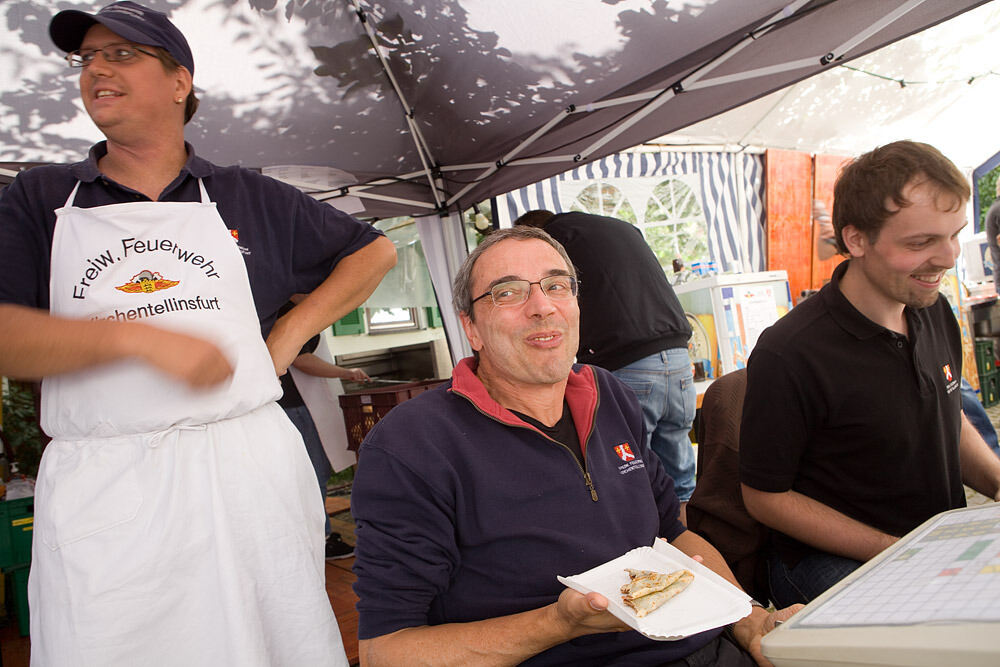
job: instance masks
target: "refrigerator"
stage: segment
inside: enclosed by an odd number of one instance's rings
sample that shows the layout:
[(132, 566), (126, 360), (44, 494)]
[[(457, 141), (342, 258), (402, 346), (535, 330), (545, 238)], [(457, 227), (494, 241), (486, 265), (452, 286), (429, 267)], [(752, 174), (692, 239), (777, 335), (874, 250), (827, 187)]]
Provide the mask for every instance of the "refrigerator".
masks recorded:
[(708, 377), (715, 377), (744, 367), (758, 338), (763, 331), (791, 309), (792, 302), (786, 271), (768, 271), (753, 273), (712, 275), (675, 285), (674, 289), (692, 325), (693, 333), (689, 346), (693, 361), (703, 361)]

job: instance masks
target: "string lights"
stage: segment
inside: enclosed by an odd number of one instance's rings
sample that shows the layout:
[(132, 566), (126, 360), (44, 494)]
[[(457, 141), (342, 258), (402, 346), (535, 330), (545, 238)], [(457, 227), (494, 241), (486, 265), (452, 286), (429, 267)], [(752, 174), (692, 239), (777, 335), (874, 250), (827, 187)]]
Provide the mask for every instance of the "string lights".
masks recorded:
[(1000, 76), (1000, 73), (990, 70), (984, 73), (971, 76), (967, 78), (955, 79), (950, 79), (938, 81), (925, 81), (909, 80), (887, 76), (848, 65), (838, 65), (840, 67), (862, 74), (874, 77), (880, 79), (897, 83), (902, 89), (910, 85), (935, 85), (951, 83), (964, 83), (971, 85), (975, 80), (991, 76)]

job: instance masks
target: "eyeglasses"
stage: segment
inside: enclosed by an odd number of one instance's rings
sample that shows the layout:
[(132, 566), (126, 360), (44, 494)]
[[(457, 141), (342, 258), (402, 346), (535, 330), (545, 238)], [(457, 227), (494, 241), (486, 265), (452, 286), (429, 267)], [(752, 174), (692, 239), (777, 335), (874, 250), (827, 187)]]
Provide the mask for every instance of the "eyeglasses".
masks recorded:
[(98, 52), (102, 54), (105, 60), (109, 62), (120, 62), (130, 60), (140, 53), (157, 58), (156, 54), (128, 43), (116, 43), (97, 49), (76, 50), (66, 55), (65, 59), (71, 68), (83, 68), (92, 63)]
[(527, 301), (532, 285), (539, 285), (541, 291), (549, 298), (555, 300), (567, 300), (577, 296), (579, 283), (573, 276), (559, 274), (546, 277), (538, 281), (516, 280), (502, 282), (495, 285), (488, 291), (472, 300), (472, 304), (488, 296), (492, 298), (493, 303), (499, 307), (519, 305)]

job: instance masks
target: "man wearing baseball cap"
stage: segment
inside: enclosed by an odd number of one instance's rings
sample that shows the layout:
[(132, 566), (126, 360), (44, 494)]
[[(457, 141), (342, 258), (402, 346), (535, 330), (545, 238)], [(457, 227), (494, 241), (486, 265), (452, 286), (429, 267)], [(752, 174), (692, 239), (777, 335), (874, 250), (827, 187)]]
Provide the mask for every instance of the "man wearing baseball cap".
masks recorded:
[[(142, 665), (337, 666), (347, 663), (324, 583), (323, 510), (316, 497), (314, 474), (299, 434), (275, 401), (281, 394), (279, 379), (307, 340), (364, 301), (396, 259), (392, 244), (376, 230), (283, 184), (240, 167), (220, 167), (196, 156), (183, 131), (197, 104), (192, 85), (194, 63), (187, 40), (164, 14), (126, 0), (91, 14), (74, 10), (57, 13), (50, 25), (51, 37), (78, 71), (81, 97), (88, 114), (105, 136), (81, 163), (35, 167), (20, 174), (0, 198), (0, 376), (43, 380), (41, 425), (52, 438), (44, 453), (37, 478), (32, 569), (29, 582), (32, 665)], [(280, 318), (276, 311), (296, 292), (310, 295)]]
[[(59, 48), (71, 54), (75, 53), (89, 30), (96, 24), (101, 24), (116, 34), (134, 43), (161, 48), (193, 77), (194, 73), (193, 55), (185, 37), (170, 21), (164, 13), (145, 8), (131, 1), (126, 0), (108, 5), (93, 15), (77, 10), (65, 10), (56, 15), (50, 24), (50, 37)], [(199, 102), (192, 87), (185, 101), (185, 124), (190, 120), (197, 108)]]

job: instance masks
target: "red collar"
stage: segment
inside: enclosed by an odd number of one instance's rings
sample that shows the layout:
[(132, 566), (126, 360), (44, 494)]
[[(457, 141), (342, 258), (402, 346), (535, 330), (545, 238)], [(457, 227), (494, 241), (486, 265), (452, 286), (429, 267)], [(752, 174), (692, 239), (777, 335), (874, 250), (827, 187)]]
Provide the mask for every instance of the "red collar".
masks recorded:
[[(575, 365), (569, 375), (564, 396), (570, 409), (582, 448), (585, 454), (587, 440), (590, 434), (598, 405), (599, 395), (596, 378), (592, 367), (585, 365)], [(524, 421), (493, 399), (475, 373), (477, 363), (474, 357), (468, 357), (461, 360), (453, 370), (451, 391), (463, 396), (471, 402), (484, 414), (504, 424), (529, 428), (541, 434), (539, 430)]]

